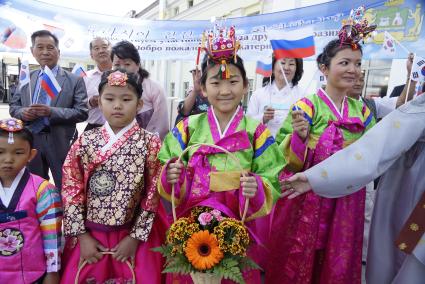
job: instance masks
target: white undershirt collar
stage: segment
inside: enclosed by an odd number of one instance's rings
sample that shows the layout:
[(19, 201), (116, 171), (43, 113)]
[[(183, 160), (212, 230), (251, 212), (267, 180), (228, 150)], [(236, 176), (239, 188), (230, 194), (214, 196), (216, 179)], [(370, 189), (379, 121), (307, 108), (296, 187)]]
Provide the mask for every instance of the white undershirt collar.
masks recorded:
[(101, 149), (102, 152), (104, 153), (111, 148), (114, 143), (115, 143), (129, 130), (137, 123), (136, 119), (135, 118), (132, 122), (123, 128), (116, 134), (114, 132), (107, 121), (105, 122), (104, 126), (109, 136), (109, 140)]
[(26, 168), (24, 167), (17, 175), (9, 188), (5, 187), (4, 188), (0, 180), (0, 198), (4, 206), (7, 207), (10, 203), (11, 200), (24, 173)]
[(216, 123), (217, 127), (220, 137), (220, 139), (224, 137), (231, 124), (238, 112), (240, 108), (240, 106), (238, 106), (235, 112), (230, 120), (226, 126), (226, 127), (222, 134), (221, 131), (220, 125), (216, 116), (214, 112), (214, 108), (211, 104), (212, 112), (213, 116)]
[(332, 104), (334, 107), (336, 111), (337, 111), (341, 118), (343, 118), (344, 108), (346, 97), (344, 96), (342, 103), (341, 110), (340, 112), (338, 108), (333, 101), (321, 87), (321, 89), (322, 91)]

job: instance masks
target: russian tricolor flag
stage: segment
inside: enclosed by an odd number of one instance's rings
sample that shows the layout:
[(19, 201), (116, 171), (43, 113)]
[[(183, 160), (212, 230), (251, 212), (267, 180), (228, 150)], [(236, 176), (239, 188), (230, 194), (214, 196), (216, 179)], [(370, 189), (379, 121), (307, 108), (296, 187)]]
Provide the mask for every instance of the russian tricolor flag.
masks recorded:
[(83, 67), (83, 66), (79, 65), (81, 64), (76, 64), (73, 69), (72, 72), (74, 74), (80, 77), (85, 77), (87, 76), (85, 71)]
[(304, 28), (290, 31), (278, 30), (272, 30), (268, 31), (268, 37), (271, 43), (276, 59), (287, 58), (304, 58), (309, 57), (315, 54), (315, 50), (314, 35), (312, 27), (308, 27)]
[(264, 77), (270, 77), (272, 74), (272, 63), (268, 64), (265, 63), (261, 61), (257, 61), (256, 69), (256, 73), (262, 75)]
[(41, 77), (41, 87), (48, 95), (52, 100), (56, 97), (57, 97), (61, 90), (61, 88), (55, 77), (53, 73), (49, 68), (48, 66), (44, 66), (44, 71)]

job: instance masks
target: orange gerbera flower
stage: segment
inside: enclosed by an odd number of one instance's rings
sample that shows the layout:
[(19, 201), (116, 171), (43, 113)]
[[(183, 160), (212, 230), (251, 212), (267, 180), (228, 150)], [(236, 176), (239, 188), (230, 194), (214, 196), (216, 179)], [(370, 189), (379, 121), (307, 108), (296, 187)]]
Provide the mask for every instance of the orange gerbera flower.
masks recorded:
[(200, 270), (204, 270), (212, 268), (215, 265), (223, 258), (223, 254), (219, 247), (218, 242), (214, 234), (211, 234), (206, 230), (194, 233), (188, 240), (185, 250), (186, 255), (189, 261), (196, 269)]

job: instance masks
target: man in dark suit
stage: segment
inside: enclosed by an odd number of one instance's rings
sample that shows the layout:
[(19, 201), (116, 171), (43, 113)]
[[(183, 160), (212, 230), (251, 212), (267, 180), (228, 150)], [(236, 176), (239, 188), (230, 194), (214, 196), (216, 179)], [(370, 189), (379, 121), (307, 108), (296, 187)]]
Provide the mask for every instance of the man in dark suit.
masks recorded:
[[(62, 166), (71, 144), (77, 136), (76, 123), (85, 121), (88, 116), (86, 87), (82, 78), (62, 69), (58, 64), (60, 54), (58, 38), (47, 30), (41, 30), (33, 33), (31, 37), (32, 44), (31, 51), (41, 68), (32, 72), (30, 76), (30, 83), (17, 90), (10, 103), (10, 116), (23, 120), (34, 135), (34, 146), (39, 152), (29, 165), (29, 171), (49, 180), (48, 172), (50, 168), (56, 186), (61, 189)], [(41, 87), (41, 76), (46, 65), (51, 69), (61, 89), (58, 95), (48, 103), (47, 94)]]

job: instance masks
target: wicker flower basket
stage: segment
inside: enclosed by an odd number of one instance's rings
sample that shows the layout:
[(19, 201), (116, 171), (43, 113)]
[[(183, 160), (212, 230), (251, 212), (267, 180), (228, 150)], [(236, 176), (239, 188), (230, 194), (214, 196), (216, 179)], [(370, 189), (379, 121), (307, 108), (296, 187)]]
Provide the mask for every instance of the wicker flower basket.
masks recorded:
[(217, 276), (212, 274), (199, 272), (195, 272), (190, 274), (194, 284), (220, 284), (222, 279), (221, 277)]
[[(87, 264), (87, 260), (86, 260), (79, 266), (75, 279), (74, 284), (80, 284), (79, 277), (82, 270)], [(135, 273), (134, 268), (131, 262), (127, 260), (125, 263), (126, 263), (128, 267), (131, 272), (132, 276), (132, 284), (136, 284), (136, 277)], [(100, 252), (104, 255), (108, 255), (107, 254), (111, 255), (115, 253), (108, 251), (104, 251), (106, 252)], [(219, 281), (218, 283), (220, 283)]]
[[(203, 145), (218, 149), (225, 153), (234, 161), (244, 177), (248, 176), (247, 172), (242, 167), (239, 160), (236, 155), (230, 152), (224, 148), (217, 145), (205, 143), (198, 143), (200, 144), (195, 144), (188, 147), (184, 150), (178, 158), (178, 161), (180, 161), (185, 153), (192, 149), (196, 147), (203, 146)], [(221, 284), (222, 277), (209, 273), (199, 272), (190, 273), (190, 274), (194, 284)], [(177, 219), (176, 208), (174, 196), (175, 196), (174, 184), (172, 187), (171, 197), (172, 211), (174, 223)], [(241, 219), (243, 223), (245, 220), (249, 205), (249, 200), (247, 197)]]

